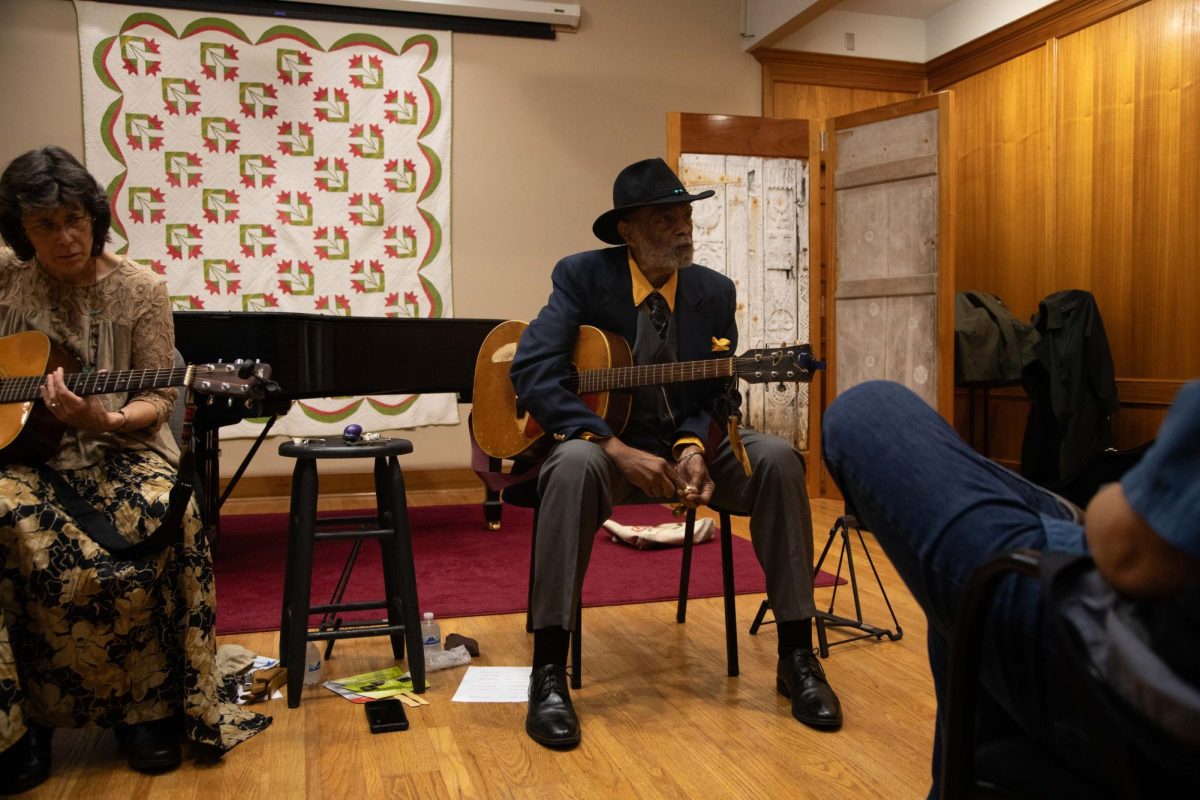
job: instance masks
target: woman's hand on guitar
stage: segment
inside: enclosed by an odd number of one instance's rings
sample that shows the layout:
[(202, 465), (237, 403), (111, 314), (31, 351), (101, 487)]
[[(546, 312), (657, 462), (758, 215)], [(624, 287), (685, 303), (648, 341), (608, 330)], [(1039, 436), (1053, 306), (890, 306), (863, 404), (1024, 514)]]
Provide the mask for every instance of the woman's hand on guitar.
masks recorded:
[(698, 449), (692, 449), (685, 452), (675, 466), (677, 485), (677, 495), (681, 503), (688, 508), (694, 508), (708, 504), (715, 487), (701, 453)]
[(85, 398), (75, 394), (65, 385), (63, 368), (59, 368), (47, 375), (46, 381), (40, 388), (41, 397), (49, 410), (60, 422), (77, 429), (102, 432), (113, 430), (110, 420), (111, 413), (103, 406), (99, 395), (92, 395)]

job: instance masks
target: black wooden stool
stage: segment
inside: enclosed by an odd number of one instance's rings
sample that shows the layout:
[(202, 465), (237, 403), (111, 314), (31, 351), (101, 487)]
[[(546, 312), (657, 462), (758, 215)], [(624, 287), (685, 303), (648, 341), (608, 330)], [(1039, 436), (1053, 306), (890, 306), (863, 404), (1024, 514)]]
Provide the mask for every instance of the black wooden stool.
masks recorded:
[[(280, 663), (288, 669), (288, 706), (298, 707), (305, 673), (305, 650), (309, 640), (332, 642), (337, 639), (385, 635), (390, 637), (395, 659), (403, 659), (407, 642), (414, 691), (421, 694), (425, 688), (425, 667), (419, 626), (418, 599), (404, 483), (398, 457), (412, 452), (412, 442), (398, 438), (348, 442), (339, 437), (284, 442), (279, 448), (279, 455), (297, 459), (292, 478), (288, 547), (280, 631)], [(316, 460), (326, 458), (373, 458), (377, 517), (317, 517), (318, 479)], [(310, 597), (314, 541), (337, 539), (356, 539), (330, 604), (310, 606)], [(362, 539), (376, 539), (380, 544), (386, 597), (382, 600), (346, 603), (340, 601)], [(317, 631), (309, 631), (309, 614), (325, 614), (327, 620), (341, 611), (387, 609), (387, 620), (322, 623)], [(346, 528), (348, 524), (372, 519), (377, 527), (364, 529)]]

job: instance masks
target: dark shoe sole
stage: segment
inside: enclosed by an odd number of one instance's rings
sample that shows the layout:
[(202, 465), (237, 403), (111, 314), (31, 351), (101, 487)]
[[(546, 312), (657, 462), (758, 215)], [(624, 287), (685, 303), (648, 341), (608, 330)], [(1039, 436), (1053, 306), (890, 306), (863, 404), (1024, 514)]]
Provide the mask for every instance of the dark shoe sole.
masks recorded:
[[(835, 731), (841, 728), (844, 720), (840, 717), (832, 720), (823, 718), (819, 718), (805, 717), (797, 714), (793, 706), (792, 715), (794, 719), (812, 728), (825, 731)], [(791, 700), (791, 693), (786, 684), (781, 678), (777, 678), (777, 691), (784, 697)]]
[(43, 783), (50, 777), (51, 772), (48, 768), (36, 773), (27, 773), (5, 783), (0, 783), (0, 795), (4, 796), (21, 794), (35, 788)]
[[(142, 774), (153, 775), (173, 771), (182, 765), (182, 750), (173, 734), (162, 736), (169, 741), (154, 745), (155, 752), (149, 753), (144, 752), (145, 746), (136, 741), (137, 737), (124, 730), (118, 729), (115, 732), (119, 749), (125, 755), (129, 768)], [(150, 725), (155, 723), (144, 723)]]
[(525, 728), (527, 735), (536, 742), (548, 748), (559, 750), (569, 750), (575, 748), (581, 742), (581, 737), (578, 732), (572, 737), (565, 737), (561, 738), (547, 737), (535, 732), (531, 727), (527, 720)]

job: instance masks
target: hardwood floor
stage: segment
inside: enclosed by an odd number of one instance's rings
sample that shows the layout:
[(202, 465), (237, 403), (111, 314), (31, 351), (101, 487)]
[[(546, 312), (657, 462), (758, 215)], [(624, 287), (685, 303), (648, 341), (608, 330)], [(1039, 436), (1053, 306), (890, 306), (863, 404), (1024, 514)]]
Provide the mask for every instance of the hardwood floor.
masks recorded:
[[(840, 733), (820, 733), (795, 722), (774, 687), (776, 635), (768, 625), (755, 637), (745, 634), (763, 595), (744, 595), (737, 598), (741, 676), (726, 678), (721, 598), (691, 600), (687, 624), (676, 625), (672, 602), (585, 609), (583, 688), (572, 695), (584, 729), (581, 747), (566, 753), (548, 751), (529, 740), (523, 730), (525, 704), (462, 704), (450, 702), (465, 667), (430, 674), (429, 706), (407, 710), (412, 727), (405, 732), (370, 735), (362, 709), (319, 687), (308, 687), (300, 708), (290, 710), (281, 699), (260, 707), (275, 718), (271, 727), (211, 766), (188, 761), (176, 772), (152, 778), (128, 771), (107, 732), (66, 730), (56, 733), (53, 778), (27, 797), (148, 798), (431, 798), (454, 797), (509, 798), (918, 798), (927, 793), (934, 710), (932, 687), (926, 660), (924, 618), (870, 535), (866, 540), (905, 633), (899, 642), (865, 640), (834, 647), (823, 665), (843, 704), (846, 722)], [(479, 665), (528, 665), (532, 648), (520, 614), (441, 620), (443, 635), (456, 631), (480, 642)], [(331, 679), (393, 664), (385, 639), (340, 640), (324, 671)], [(855, 552), (865, 620), (882, 625), (891, 621), (865, 560)], [(816, 500), (813, 508), (818, 554), (841, 507), (837, 501)], [(220, 637), (266, 655), (276, 652), (276, 633)], [(410, 494), (412, 505), (478, 501), (476, 493), (439, 492)], [(835, 611), (847, 616), (854, 609), (848, 591), (839, 590)], [(819, 607), (827, 607), (832, 589), (817, 589)], [(735, 532), (746, 537), (745, 519), (735, 521)]]

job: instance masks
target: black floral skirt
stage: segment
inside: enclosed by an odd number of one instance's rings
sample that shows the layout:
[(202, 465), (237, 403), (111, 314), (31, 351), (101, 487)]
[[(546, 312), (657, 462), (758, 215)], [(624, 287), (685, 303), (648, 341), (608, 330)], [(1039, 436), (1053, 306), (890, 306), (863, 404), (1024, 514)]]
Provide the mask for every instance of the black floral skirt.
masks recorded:
[[(222, 679), (216, 669), (215, 592), (210, 551), (193, 504), (182, 521), (182, 540), (154, 556), (131, 560), (108, 554), (78, 527), (33, 467), (3, 465), (0, 474), (0, 752), (22, 737), (29, 720), (56, 727), (109, 726), (157, 720), (182, 713), (188, 739), (223, 752), (267, 727), (271, 719), (237, 706), (234, 679)], [(152, 534), (165, 514), (176, 471), (152, 451), (118, 451), (93, 467), (61, 473), (82, 497), (106, 513), (119, 533), (134, 543)]]

